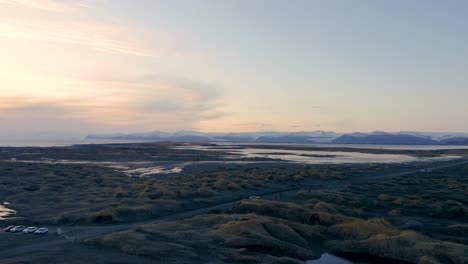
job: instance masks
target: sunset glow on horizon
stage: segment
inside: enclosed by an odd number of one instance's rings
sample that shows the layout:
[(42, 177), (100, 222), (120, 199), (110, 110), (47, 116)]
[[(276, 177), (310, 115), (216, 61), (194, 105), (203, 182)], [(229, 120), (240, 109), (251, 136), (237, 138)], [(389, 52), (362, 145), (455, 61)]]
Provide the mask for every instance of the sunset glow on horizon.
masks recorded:
[(99, 133), (189, 129), (209, 132), (292, 131), (331, 130), (343, 132), (382, 130), (387, 131), (413, 130), (417, 131), (468, 132), (468, 122), (464, 119), (468, 109), (468, 80), (466, 76), (468, 65), (467, 2), (454, 0), (414, 2), (402, 1), (282, 1), (278, 0), (234, 1), (199, 0), (194, 1), (66, 0), (0, 0), (0, 115), (1, 137), (22, 135), (26, 137), (48, 132), (76, 135)]

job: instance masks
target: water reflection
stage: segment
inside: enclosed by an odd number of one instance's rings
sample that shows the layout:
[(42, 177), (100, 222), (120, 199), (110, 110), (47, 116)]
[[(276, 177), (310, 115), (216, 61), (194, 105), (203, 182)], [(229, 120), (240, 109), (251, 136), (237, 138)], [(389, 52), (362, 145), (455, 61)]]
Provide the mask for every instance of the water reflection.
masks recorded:
[(123, 171), (127, 174), (132, 175), (136, 175), (140, 177), (144, 177), (149, 176), (155, 174), (163, 174), (178, 173), (182, 172), (183, 169), (180, 167), (176, 167), (169, 169), (167, 169), (161, 166), (158, 166), (154, 167), (149, 167), (133, 169)]
[(214, 151), (223, 151), (232, 155), (225, 157), (229, 159), (250, 158), (273, 159), (309, 164), (332, 164), (355, 163), (399, 163), (414, 162), (437, 161), (443, 161), (458, 158), (458, 156), (417, 157), (408, 155), (396, 154), (376, 154), (356, 152), (324, 151), (293, 150), (275, 149), (247, 148), (225, 148), (217, 146), (192, 146), (180, 146), (175, 148), (182, 149)]
[(409, 262), (392, 259), (364, 253), (346, 253), (342, 252), (340, 253), (333, 253), (335, 254), (326, 253), (322, 254), (320, 258), (315, 260), (310, 260), (306, 261), (306, 264), (412, 264)]
[(419, 162), (432, 162), (449, 160), (459, 158), (458, 156), (452, 156), (420, 157), (398, 154), (377, 154), (356, 152), (336, 151), (320, 151), (282, 149), (279, 145), (277, 149), (245, 148), (239, 146), (227, 145), (201, 146), (203, 145), (186, 145), (182, 146), (172, 147), (175, 149), (198, 150), (203, 151), (219, 151), (223, 159), (219, 160), (201, 160), (182, 162), (159, 162), (155, 156), (155, 161), (139, 161), (127, 162), (105, 161), (67, 160), (40, 159), (38, 160), (26, 160), (11, 158), (9, 162), (41, 163), (50, 164), (82, 164), (99, 166), (111, 168), (122, 172), (129, 176), (142, 177), (146, 177), (151, 175), (181, 173), (188, 165), (198, 165), (218, 163), (223, 164), (227, 163), (238, 164), (248, 164), (260, 162), (265, 163), (277, 163), (278, 161), (302, 163), (305, 164), (336, 164), (369, 163), (396, 163)]
[(32, 160), (15, 160), (9, 159), (10, 162), (30, 163), (51, 164), (77, 164), (92, 165), (111, 168), (121, 171), (130, 176), (144, 177), (155, 174), (164, 174), (179, 173), (183, 171), (183, 167), (179, 166), (171, 166), (167, 167), (161, 166), (155, 166), (155, 162), (116, 162), (104, 161), (106, 162), (68, 160), (54, 160), (50, 159)]
[(338, 144), (324, 143), (322, 144), (310, 143), (252, 143), (223, 143), (223, 145), (228, 146), (236, 147), (239, 145), (259, 145), (278, 146), (282, 146), (286, 145), (300, 147), (330, 148), (342, 148), (365, 149), (372, 149), (395, 150), (439, 150), (462, 149), (468, 149), (468, 145), (401, 145), (379, 144)]
[(354, 263), (345, 259), (328, 253), (323, 253), (320, 258), (316, 260), (312, 260), (306, 261), (306, 264), (352, 264)]

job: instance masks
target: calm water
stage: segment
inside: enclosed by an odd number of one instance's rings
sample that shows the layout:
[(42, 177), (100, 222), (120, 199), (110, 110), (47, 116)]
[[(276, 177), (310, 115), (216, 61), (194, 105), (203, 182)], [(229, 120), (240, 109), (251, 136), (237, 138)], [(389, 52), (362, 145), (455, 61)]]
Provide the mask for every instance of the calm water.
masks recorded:
[(319, 259), (306, 261), (306, 264), (411, 264), (408, 262), (402, 261), (376, 256), (366, 254), (352, 253), (347, 253), (336, 255), (328, 253), (323, 253)]
[(432, 150), (455, 149), (468, 149), (468, 146), (446, 145), (381, 145), (359, 144), (322, 144), (320, 145), (314, 145), (317, 147), (322, 147), (326, 148), (335, 147), (358, 148), (363, 149), (379, 149), (400, 150)]
[(306, 264), (352, 264), (354, 263), (350, 261), (345, 259), (328, 253), (323, 253), (319, 259), (306, 261)]
[(16, 140), (0, 140), (0, 146), (5, 147), (44, 147), (65, 146), (69, 146), (79, 144), (101, 144), (124, 143), (136, 143), (147, 142), (149, 141), (126, 140), (86, 140), (82, 139), (68, 140), (20, 140), (22, 141)]
[[(407, 150), (427, 150), (450, 149), (468, 149), (468, 146), (462, 146), (454, 145), (456, 146), (436, 145), (381, 145), (359, 144), (316, 144), (276, 143), (222, 143), (222, 146), (251, 145), (276, 145), (280, 146), (283, 145), (311, 147), (330, 148), (346, 148), (369, 149), (384, 149)], [(99, 144), (122, 143), (135, 143), (150, 142), (152, 141), (126, 140), (86, 140), (82, 139), (64, 140), (4, 140), (0, 139), (0, 146), (22, 147), (29, 146), (49, 147), (56, 146), (69, 146), (77, 144)]]
[(290, 146), (307, 147), (330, 148), (345, 148), (368, 149), (378, 149), (401, 150), (432, 150), (455, 149), (468, 149), (468, 146), (458, 145), (393, 145), (381, 144), (383, 145), (377, 144), (326, 144), (328, 143), (320, 144), (313, 144), (291, 143), (286, 143), (288, 144), (282, 143), (223, 143), (223, 145), (229, 145), (233, 146), (240, 145), (262, 145), (281, 146), (281, 145), (285, 146), (289, 145)]
[[(350, 152), (330, 151), (326, 149), (322, 151), (290, 150), (274, 149), (248, 148), (241, 148), (237, 147), (233, 144), (225, 144), (214, 146), (201, 146), (191, 145), (174, 147), (180, 149), (186, 149), (210, 151), (219, 151), (227, 153), (222, 161), (197, 161), (174, 164), (163, 166), (156, 160), (148, 162), (113, 162), (109, 161), (105, 162), (62, 160), (24, 160), (16, 162), (33, 162), (57, 164), (88, 164), (113, 168), (123, 172), (130, 176), (142, 177), (159, 174), (181, 173), (186, 166), (208, 163), (236, 163), (243, 164), (259, 162), (254, 158), (280, 160), (308, 164), (332, 164), (355, 163), (395, 163), (418, 162), (428, 162), (448, 160), (459, 158), (455, 156), (421, 157), (416, 157), (408, 155), (390, 154), (375, 154), (355, 152)], [(66, 146), (78, 144), (132, 143), (136, 141), (80, 140), (75, 141), (53, 141), (55, 142), (37, 141), (10, 142), (4, 143), (0, 142), (0, 145), (19, 146)], [(458, 146), (390, 146), (368, 145), (329, 145), (321, 144), (320, 147), (349, 147), (403, 149), (420, 149), (461, 148)], [(251, 158), (251, 160), (238, 161), (239, 158)], [(283, 145), (293, 145), (298, 146), (297, 144), (280, 144)], [(9, 210), (5, 208), (3, 211), (5, 213)], [(12, 158), (11, 162), (17, 161)], [(27, 153), (31, 155), (38, 153)]]
[(182, 168), (177, 166), (172, 168), (165, 168), (161, 166), (157, 166), (155, 167), (146, 167), (134, 169), (124, 170), (123, 172), (127, 174), (128, 175), (133, 176), (144, 177), (156, 174), (162, 174), (179, 173), (183, 171), (183, 169)]
[(205, 150), (206, 151), (225, 151), (233, 155), (226, 158), (239, 158), (239, 156), (246, 158), (261, 158), (278, 159), (286, 161), (309, 164), (333, 164), (356, 163), (395, 163), (418, 162), (426, 162), (450, 160), (458, 158), (458, 156), (419, 157), (407, 155), (393, 154), (375, 154), (355, 152), (325, 151), (290, 150), (276, 149), (246, 148), (236, 148), (230, 149), (207, 146), (185, 146), (175, 147), (178, 149)]

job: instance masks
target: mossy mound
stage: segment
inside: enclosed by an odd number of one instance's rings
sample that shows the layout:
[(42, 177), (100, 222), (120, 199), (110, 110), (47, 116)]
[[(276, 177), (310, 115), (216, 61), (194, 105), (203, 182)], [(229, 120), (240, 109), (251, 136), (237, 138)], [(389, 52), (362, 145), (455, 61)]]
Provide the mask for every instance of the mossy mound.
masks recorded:
[[(331, 251), (363, 254), (416, 263), (465, 263), (467, 259), (468, 246), (435, 240), (413, 231), (402, 231), (383, 218), (362, 219), (310, 209), (296, 204), (261, 200), (246, 200), (232, 207), (229, 213), (202, 215), (185, 220), (144, 225), (131, 231), (116, 233), (87, 242), (107, 247), (113, 247), (130, 254), (146, 256), (169, 263), (182, 263), (186, 260), (192, 263), (204, 263), (210, 259), (220, 260), (220, 263), (294, 263), (319, 257), (323, 252)], [(464, 230), (465, 226), (452, 226), (452, 230)], [(311, 216), (316, 222), (310, 223)], [(177, 261), (172, 257), (177, 254)]]
[(432, 263), (429, 261), (435, 261), (435, 263), (453, 263), (460, 264), (468, 262), (468, 247), (463, 245), (448, 242), (436, 241), (413, 231), (402, 231), (394, 234), (377, 233), (366, 239), (357, 239), (337, 240), (329, 242), (328, 244), (332, 250), (344, 252), (361, 253), (369, 254), (388, 258), (416, 263)]
[(309, 209), (299, 205), (292, 203), (278, 202), (266, 200), (246, 200), (232, 207), (228, 212), (230, 213), (243, 214), (254, 213), (259, 215), (275, 217), (285, 219), (292, 221), (304, 223), (308, 223), (313, 211)]
[[(323, 250), (322, 246), (319, 251), (315, 249), (324, 239), (323, 233), (326, 229), (319, 226), (311, 226), (271, 217), (259, 216), (252, 214), (234, 215), (204, 215), (181, 221), (145, 225), (130, 231), (116, 233), (85, 242), (96, 245), (114, 248), (129, 254), (149, 257), (169, 263), (181, 263), (178, 261), (190, 260), (190, 263), (204, 263), (209, 259), (219, 259), (226, 263), (236, 263), (240, 262), (253, 263), (304, 263), (300, 261), (319, 257)], [(175, 254), (178, 259), (172, 259)]]

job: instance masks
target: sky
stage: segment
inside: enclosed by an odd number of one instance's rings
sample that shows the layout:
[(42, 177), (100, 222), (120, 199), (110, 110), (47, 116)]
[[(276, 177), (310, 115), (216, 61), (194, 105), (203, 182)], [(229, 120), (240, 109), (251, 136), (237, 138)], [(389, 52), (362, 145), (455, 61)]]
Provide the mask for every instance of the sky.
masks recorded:
[(316, 0), (83, 0), (0, 0), (0, 137), (18, 137), (36, 135), (82, 135), (93, 133), (192, 130), (214, 132), (331, 130), (340, 132), (367, 131), (395, 131), (468, 132), (468, 30), (468, 2), (461, 0), (434, 1)]

